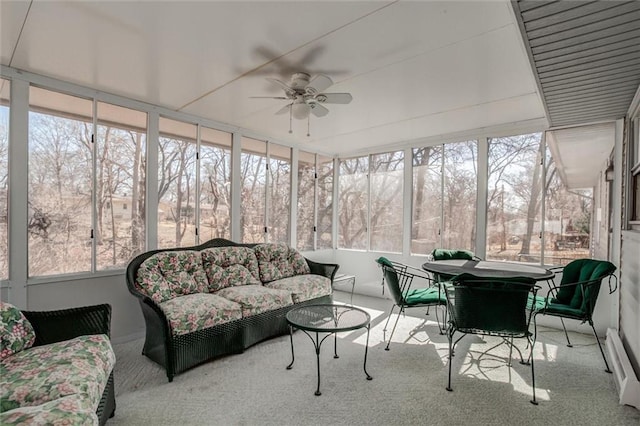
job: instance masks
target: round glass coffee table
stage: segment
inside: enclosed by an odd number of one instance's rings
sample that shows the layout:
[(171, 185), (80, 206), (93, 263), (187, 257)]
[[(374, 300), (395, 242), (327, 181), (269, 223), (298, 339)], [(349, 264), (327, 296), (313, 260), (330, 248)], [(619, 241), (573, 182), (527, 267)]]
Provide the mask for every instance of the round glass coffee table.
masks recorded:
[[(334, 358), (339, 358), (337, 351), (337, 332), (356, 330), (360, 328), (367, 328), (367, 336), (364, 357), (364, 370), (367, 380), (373, 380), (366, 369), (366, 365), (370, 327), (370, 316), (366, 311), (352, 306), (332, 304), (318, 304), (316, 305), (308, 305), (292, 309), (285, 316), (290, 328), (290, 334), (292, 358), (291, 363), (285, 368), (292, 369), (295, 360), (293, 340), (293, 332), (294, 328), (302, 331), (310, 338), (314, 345), (317, 359), (317, 387), (315, 395), (321, 395), (320, 388), (320, 349), (322, 344), (330, 335), (334, 333)], [(327, 333), (321, 338), (320, 333)]]

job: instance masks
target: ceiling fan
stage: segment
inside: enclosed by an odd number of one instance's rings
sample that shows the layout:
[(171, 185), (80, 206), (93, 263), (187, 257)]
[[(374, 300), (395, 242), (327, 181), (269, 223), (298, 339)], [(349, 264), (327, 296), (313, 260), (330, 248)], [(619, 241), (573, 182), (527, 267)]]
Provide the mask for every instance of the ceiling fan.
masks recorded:
[(291, 117), (298, 119), (308, 119), (311, 113), (317, 117), (323, 117), (327, 115), (329, 111), (323, 104), (349, 104), (352, 100), (352, 96), (348, 93), (324, 93), (324, 91), (332, 85), (333, 81), (327, 76), (323, 74), (318, 74), (312, 78), (308, 73), (298, 72), (293, 74), (288, 84), (274, 78), (268, 78), (266, 79), (279, 87), (285, 91), (285, 96), (273, 97), (267, 97), (257, 96), (251, 98), (263, 98), (285, 100), (292, 101), (275, 113), (282, 114), (289, 112)]

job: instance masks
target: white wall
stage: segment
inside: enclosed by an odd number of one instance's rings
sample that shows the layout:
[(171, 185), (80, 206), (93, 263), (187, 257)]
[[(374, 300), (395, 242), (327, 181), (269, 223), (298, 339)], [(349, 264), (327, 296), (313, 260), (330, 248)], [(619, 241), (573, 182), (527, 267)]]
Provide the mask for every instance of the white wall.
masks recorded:
[(619, 274), (620, 280), (619, 296), (620, 304), (620, 336), (626, 348), (627, 353), (633, 365), (636, 372), (640, 372), (640, 232), (636, 231), (622, 231), (621, 265)]
[(111, 337), (114, 342), (120, 342), (143, 336), (145, 328), (144, 320), (140, 306), (136, 298), (127, 291), (124, 273), (121, 274), (106, 277), (84, 278), (75, 280), (50, 282), (45, 284), (29, 285), (27, 289), (28, 310), (51, 310), (107, 303), (112, 306)]

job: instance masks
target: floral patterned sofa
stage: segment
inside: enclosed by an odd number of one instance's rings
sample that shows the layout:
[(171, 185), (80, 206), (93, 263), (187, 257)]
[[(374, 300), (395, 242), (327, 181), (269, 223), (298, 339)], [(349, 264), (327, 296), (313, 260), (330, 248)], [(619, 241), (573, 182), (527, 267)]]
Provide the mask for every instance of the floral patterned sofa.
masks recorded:
[(143, 354), (164, 367), (170, 383), (176, 374), (201, 363), (219, 356), (241, 352), (253, 344), (288, 332), (285, 315), (294, 306), (317, 303), (330, 303), (332, 299), (332, 282), (339, 265), (313, 262), (285, 244), (238, 244), (225, 239), (213, 239), (199, 246), (156, 250), (143, 253), (132, 260), (127, 267), (126, 278), (129, 291), (138, 298), (145, 319), (146, 333)]
[(111, 311), (109, 304), (44, 312), (21, 311), (12, 305), (0, 301), (0, 425), (103, 425), (115, 412), (113, 376), (115, 357), (109, 338)]

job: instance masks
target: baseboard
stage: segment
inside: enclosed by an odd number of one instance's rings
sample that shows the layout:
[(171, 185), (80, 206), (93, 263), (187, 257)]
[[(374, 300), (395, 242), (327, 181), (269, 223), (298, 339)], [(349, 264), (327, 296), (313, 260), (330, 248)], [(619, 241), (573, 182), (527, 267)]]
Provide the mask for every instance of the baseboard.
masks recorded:
[(621, 405), (629, 405), (640, 409), (640, 383), (633, 369), (620, 338), (616, 330), (610, 328), (607, 329), (606, 346), (609, 359), (613, 366), (613, 374), (616, 387), (619, 393), (619, 401)]

